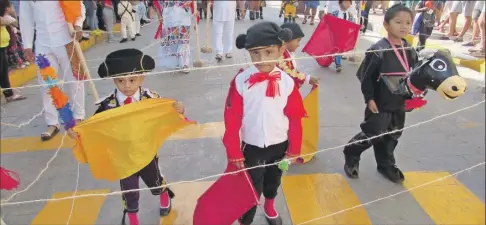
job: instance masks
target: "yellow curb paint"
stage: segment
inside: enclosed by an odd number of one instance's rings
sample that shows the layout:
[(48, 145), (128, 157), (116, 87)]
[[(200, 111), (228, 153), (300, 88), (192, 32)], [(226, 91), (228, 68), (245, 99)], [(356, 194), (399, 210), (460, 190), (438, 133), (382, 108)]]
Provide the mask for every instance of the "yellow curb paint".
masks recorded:
[[(0, 141), (0, 154), (9, 153), (27, 152), (45, 150), (56, 150), (61, 144), (63, 134), (61, 132), (52, 139), (48, 141), (41, 141), (40, 136), (31, 136), (15, 138), (5, 138)], [(182, 140), (204, 138), (215, 138), (222, 137), (224, 130), (224, 122), (211, 122), (209, 123), (191, 125), (178, 131), (168, 138), (168, 140)], [(63, 143), (62, 148), (72, 148), (76, 142), (67, 136), (65, 136)]]
[[(36, 66), (34, 65), (29, 65), (29, 66), (23, 69), (16, 69), (11, 71), (9, 76), (11, 85), (13, 87), (19, 87), (26, 84), (27, 83), (36, 78)], [(85, 51), (90, 48), (106, 39), (106, 35), (103, 36), (105, 36), (104, 40), (103, 38), (91, 38), (87, 41), (84, 41), (80, 43), (82, 50)], [(121, 29), (119, 24), (115, 24), (113, 28), (113, 32), (117, 32)]]
[[(107, 196), (94, 196), (96, 197), (77, 198), (74, 202), (74, 206), (71, 218), (68, 224), (79, 224), (88, 225), (95, 224), (102, 206)], [(72, 207), (73, 199), (68, 199), (68, 200), (48, 202), (32, 221), (31, 225), (65, 225), (68, 221), (69, 215)], [(77, 191), (76, 196), (90, 194), (105, 194), (109, 192), (109, 189), (99, 190)], [(73, 196), (75, 192), (65, 192), (61, 193), (54, 193), (51, 198), (53, 199)]]
[[(284, 176), (282, 179), (282, 187), (290, 214), (291, 219), (293, 224), (299, 224), (316, 218), (323, 217), (347, 208), (354, 207), (361, 204), (359, 200), (343, 176), (339, 174), (311, 174), (307, 175)], [(358, 225), (372, 225), (371, 221), (366, 211), (362, 206), (354, 209), (318, 220), (308, 223), (316, 225), (333, 224), (347, 225), (351, 224)]]
[(178, 184), (170, 187), (176, 193), (176, 197), (173, 200), (172, 210), (168, 216), (160, 218), (160, 225), (193, 225), (193, 215), (197, 201), (202, 194), (210, 187), (213, 182), (209, 181), (207, 182), (198, 182), (182, 184)]
[[(485, 224), (485, 208), (484, 203), (456, 179), (452, 177), (448, 177), (441, 181), (429, 184), (413, 190), (410, 193), (436, 224), (447, 225), (453, 225), (465, 224), (476, 225)], [(447, 172), (409, 172), (405, 174), (406, 179), (403, 185), (408, 189), (418, 186), (431, 181), (443, 178), (451, 174)]]

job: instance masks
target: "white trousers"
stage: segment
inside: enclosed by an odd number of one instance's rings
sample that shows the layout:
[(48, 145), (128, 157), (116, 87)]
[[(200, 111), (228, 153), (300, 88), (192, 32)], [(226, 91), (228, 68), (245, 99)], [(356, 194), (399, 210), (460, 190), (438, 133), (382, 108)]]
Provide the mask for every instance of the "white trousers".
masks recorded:
[[(226, 21), (217, 21), (213, 20), (213, 34), (214, 44), (216, 52), (216, 54), (226, 54), (231, 52), (233, 47), (233, 37), (235, 21), (233, 18), (232, 20)], [(223, 36), (223, 32), (225, 33)]]
[(134, 30), (135, 34), (139, 34), (140, 32), (141, 25), (140, 23), (141, 17), (142, 19), (141, 12), (137, 11), (138, 12), (134, 13), (133, 12), (135, 20), (134, 25)]
[[(70, 61), (70, 56), (68, 56), (65, 45), (58, 47), (51, 47), (50, 52), (46, 54), (47, 59), (49, 60), (50, 64), (56, 71), (58, 80), (64, 80), (65, 82), (78, 80), (73, 75), (72, 69)], [(64, 91), (69, 95), (69, 102), (72, 108), (74, 119), (85, 119), (85, 97), (84, 82), (80, 82), (76, 83), (61, 84)], [(48, 87), (44, 86), (41, 90), (41, 96), (43, 96), (44, 114), (47, 125), (58, 125), (60, 124), (57, 110), (53, 104), (52, 96), (48, 92)], [(38, 70), (37, 75), (39, 84), (45, 84)]]
[[(125, 16), (121, 18), (121, 23), (120, 30), (122, 38), (127, 38), (129, 34), (130, 36), (128, 37), (133, 38), (135, 37), (134, 27), (135, 28), (134, 20), (129, 16)], [(128, 30), (128, 34), (127, 36), (127, 32)]]

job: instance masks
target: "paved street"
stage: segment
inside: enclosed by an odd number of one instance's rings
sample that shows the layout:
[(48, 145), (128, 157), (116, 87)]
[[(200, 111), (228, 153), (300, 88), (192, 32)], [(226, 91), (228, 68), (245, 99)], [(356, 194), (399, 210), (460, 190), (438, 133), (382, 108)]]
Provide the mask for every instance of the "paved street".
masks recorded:
[[(485, 169), (484, 165), (428, 185), (423, 184), (449, 175), (481, 163), (485, 160), (485, 109), (482, 105), (411, 128), (405, 131), (395, 152), (398, 166), (405, 172), (406, 180), (403, 186), (391, 183), (378, 174), (372, 150), (362, 156), (360, 180), (349, 180), (342, 171), (343, 163), (342, 147), (327, 150), (316, 155), (312, 161), (304, 165), (293, 166), (283, 179), (283, 184), (277, 200), (277, 209), (282, 216), (285, 224), (299, 224), (316, 218), (325, 217), (307, 224), (485, 224)], [(201, 124), (187, 129), (202, 129), (203, 132), (182, 132), (172, 137), (159, 150), (162, 172), (169, 182), (188, 181), (224, 172), (226, 161), (225, 150), (221, 141), (224, 103), (229, 83), (241, 66), (229, 66), (251, 62), (245, 51), (234, 49), (234, 59), (226, 59), (220, 64), (215, 63), (213, 54), (201, 54), (206, 66), (223, 67), (195, 70), (188, 74), (176, 73), (160, 73), (146, 78), (145, 86), (158, 92), (161, 96), (177, 99), (185, 103), (187, 117)], [(32, 121), (20, 128), (1, 125), (1, 166), (20, 173), (22, 191), (36, 179), (61, 144), (62, 134), (48, 142), (41, 144), (39, 134), (45, 130), (45, 123), (42, 116), (34, 118), (42, 109), (38, 87), (21, 89), (30, 99), (2, 106), (1, 123), (21, 124)], [(298, 60), (298, 66), (302, 72), (320, 77), (319, 96), (320, 118), (319, 150), (344, 145), (358, 131), (365, 107), (356, 76), (357, 64), (345, 62), (342, 74), (335, 74), (333, 67), (323, 69), (312, 59)], [(13, 198), (11, 202), (64, 197), (74, 194), (78, 172), (77, 162), (70, 151), (73, 143), (67, 136), (62, 147), (38, 181), (27, 190)], [(139, 217), (142, 224), (192, 224), (192, 215), (197, 199), (214, 179), (203, 180), (174, 186), (175, 195), (173, 212), (162, 220), (158, 215), (158, 199), (146, 191), (141, 193)], [(41, 202), (2, 207), (1, 214), (7, 225), (34, 224), (66, 224), (73, 200), (51, 202)], [(123, 208), (119, 194), (101, 197), (79, 198), (75, 200), (70, 224), (120, 224)], [(466, 94), (454, 101), (444, 101), (436, 92), (430, 92), (427, 96), (428, 103), (424, 108), (407, 114), (406, 127), (463, 108), (485, 100), (478, 81), (468, 79), (468, 90)], [(98, 66), (107, 54), (120, 48), (137, 48), (152, 56), (157, 57), (158, 45), (152, 39), (158, 25), (154, 23), (142, 28), (142, 35), (135, 42), (102, 44), (89, 49), (85, 54), (92, 75), (97, 78)], [(96, 180), (92, 176), (87, 165), (80, 164), (78, 194), (119, 192), (119, 184)], [(370, 33), (360, 38), (357, 53), (362, 52), (379, 39), (379, 34)], [(109, 94), (114, 88), (112, 81), (96, 81), (95, 85), (101, 97)], [(254, 22), (247, 19), (243, 21), (236, 21), (235, 34), (244, 33)], [(278, 9), (267, 7), (264, 12), (265, 19), (281, 23), (278, 17)], [(88, 85), (86, 103), (87, 115), (92, 115), (95, 109)], [(302, 25), (306, 34), (301, 47), (306, 43), (316, 26)], [(201, 44), (205, 44), (205, 20), (201, 20), (200, 28)], [(254, 224), (266, 224), (263, 212), (260, 208)], [(196, 38), (191, 36), (192, 58), (196, 60)], [(14, 192), (1, 191), (2, 200), (8, 197)], [(405, 192), (419, 185), (423, 186), (410, 192)], [(307, 56), (299, 51), (298, 57)], [(29, 85), (37, 84), (36, 80)]]

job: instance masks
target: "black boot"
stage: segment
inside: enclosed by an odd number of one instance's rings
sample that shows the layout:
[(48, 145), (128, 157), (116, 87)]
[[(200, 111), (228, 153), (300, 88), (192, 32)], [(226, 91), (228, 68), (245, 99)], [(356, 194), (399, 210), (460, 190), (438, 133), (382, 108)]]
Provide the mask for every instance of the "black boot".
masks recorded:
[(263, 17), (263, 13), (261, 8), (260, 11), (260, 19), (263, 20), (264, 18)]
[(400, 183), (404, 181), (405, 179), (403, 173), (398, 169), (396, 165), (392, 165), (394, 166), (377, 166), (377, 171), (391, 181), (395, 183)]
[(351, 157), (345, 155), (345, 159), (344, 170), (346, 174), (349, 178), (355, 179), (359, 178), (359, 160), (354, 159)]
[(279, 216), (275, 218), (268, 218), (266, 215), (265, 217), (266, 219), (268, 224), (271, 225), (282, 225), (282, 220), (280, 216)]
[(251, 20), (255, 20), (255, 18), (254, 11), (250, 11), (250, 17), (249, 15), (250, 19)]
[(256, 19), (259, 19), (260, 14), (261, 13), (257, 12), (255, 14)]

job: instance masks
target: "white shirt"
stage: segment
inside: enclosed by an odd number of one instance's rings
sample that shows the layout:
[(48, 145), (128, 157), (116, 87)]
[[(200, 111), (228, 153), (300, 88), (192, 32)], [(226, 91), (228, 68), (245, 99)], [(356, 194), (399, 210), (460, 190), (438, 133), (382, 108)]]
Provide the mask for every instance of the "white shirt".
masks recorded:
[(340, 9), (340, 6), (338, 1), (334, 0), (330, 0), (330, 1), (328, 0), (326, 3), (326, 13), (331, 13), (335, 11)]
[(236, 10), (237, 2), (235, 1), (214, 1), (213, 6), (213, 20), (218, 21), (234, 21), (236, 16)]
[[(36, 31), (36, 39), (35, 43), (36, 49), (36, 54), (43, 53), (41, 54), (46, 54), (50, 53), (50, 48), (63, 46), (73, 41), (73, 39), (69, 32), (69, 27), (61, 7), (59, 1), (41, 1), (20, 1), (20, 12), (19, 23), (22, 36), (24, 49), (33, 48), (34, 30)], [(81, 17), (78, 18), (72, 26), (77, 26), (82, 27), (85, 17), (85, 6), (81, 1)]]
[[(124, 101), (129, 97), (125, 95), (119, 90), (117, 90), (116, 93), (116, 98), (118, 102), (120, 105), (121, 106), (125, 105), (124, 102)], [(140, 89), (136, 91), (136, 92), (132, 97), (131, 95), (132, 100), (131, 103), (137, 102), (140, 101), (141, 97), (140, 93)]]
[(242, 139), (245, 143), (264, 148), (268, 146), (280, 143), (288, 140), (289, 121), (287, 117), (283, 112), (287, 104), (288, 96), (292, 93), (295, 84), (293, 79), (289, 75), (277, 68), (273, 71), (280, 71), (282, 77), (278, 82), (280, 91), (280, 95), (276, 95), (275, 98), (270, 97), (266, 97), (266, 92), (268, 81), (264, 81), (249, 88), (249, 84), (245, 82), (250, 76), (258, 72), (257, 68), (253, 66), (238, 75), (235, 79), (236, 88), (238, 92), (243, 98), (243, 116), (241, 130), (241, 135)]

